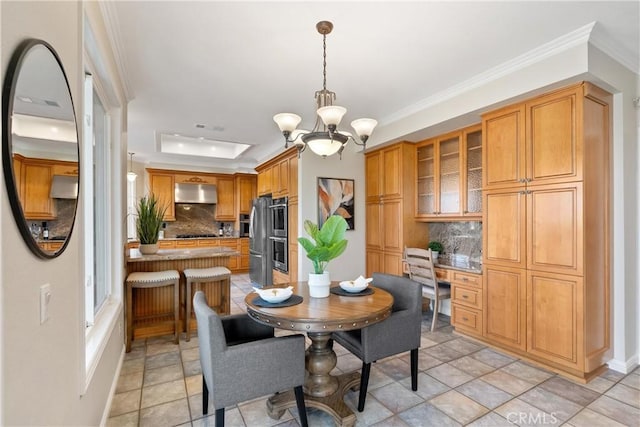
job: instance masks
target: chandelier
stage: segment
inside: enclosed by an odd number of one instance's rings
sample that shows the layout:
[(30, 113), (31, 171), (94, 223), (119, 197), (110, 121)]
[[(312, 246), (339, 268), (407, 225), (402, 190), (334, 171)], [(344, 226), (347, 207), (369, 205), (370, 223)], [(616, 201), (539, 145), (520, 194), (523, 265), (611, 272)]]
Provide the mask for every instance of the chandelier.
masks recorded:
[(277, 113), (273, 118), (285, 138), (285, 149), (291, 144), (295, 145), (298, 150), (298, 156), (308, 145), (315, 154), (325, 157), (338, 153), (340, 157), (348, 141), (352, 140), (356, 145), (360, 145), (366, 148), (366, 142), (377, 124), (376, 120), (368, 118), (363, 118), (352, 121), (351, 125), (359, 138), (359, 141), (348, 132), (339, 130), (337, 128), (346, 112), (346, 108), (332, 104), (337, 94), (326, 89), (326, 35), (332, 31), (334, 25), (328, 21), (321, 21), (316, 24), (316, 29), (323, 37), (323, 89), (315, 92), (317, 111), (316, 123), (312, 131), (296, 129), (302, 118), (294, 113)]

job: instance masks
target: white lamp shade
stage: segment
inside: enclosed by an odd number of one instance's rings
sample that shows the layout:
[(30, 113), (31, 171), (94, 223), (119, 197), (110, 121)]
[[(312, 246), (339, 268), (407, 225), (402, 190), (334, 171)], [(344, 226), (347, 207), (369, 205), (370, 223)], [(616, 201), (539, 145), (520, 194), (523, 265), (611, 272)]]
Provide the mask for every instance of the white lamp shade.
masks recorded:
[(339, 106), (326, 106), (318, 109), (317, 113), (321, 118), (323, 122), (326, 126), (333, 125), (338, 125), (347, 111), (346, 108)]
[(131, 171), (127, 173), (127, 180), (130, 182), (132, 182), (136, 180), (137, 176), (137, 174)]
[(307, 144), (314, 153), (321, 156), (329, 156), (335, 154), (339, 150), (341, 146), (341, 142), (337, 140), (325, 139), (315, 139), (307, 142)]
[(296, 129), (296, 128), (301, 121), (301, 117), (295, 114), (291, 113), (279, 113), (274, 116), (273, 119), (277, 124), (281, 132), (291, 132)]
[(351, 125), (355, 131), (358, 136), (370, 136), (377, 124), (376, 120), (368, 118), (361, 118), (351, 122)]

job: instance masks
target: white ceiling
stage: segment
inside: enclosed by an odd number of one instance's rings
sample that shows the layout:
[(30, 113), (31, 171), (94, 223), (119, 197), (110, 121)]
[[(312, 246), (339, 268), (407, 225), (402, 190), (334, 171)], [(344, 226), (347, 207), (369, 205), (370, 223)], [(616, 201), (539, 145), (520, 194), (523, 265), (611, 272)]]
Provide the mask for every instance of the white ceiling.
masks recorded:
[[(635, 1), (619, 2), (430, 2), (380, 2), (305, 2), (121, 1), (108, 2), (105, 9), (130, 98), (128, 125), (129, 150), (136, 153), (136, 160), (157, 165), (187, 165), (212, 168), (250, 168), (282, 148), (283, 139), (271, 117), (278, 112), (294, 112), (304, 117), (300, 127), (311, 128), (315, 121), (314, 92), (322, 88), (322, 36), (316, 32), (315, 25), (320, 20), (333, 21), (335, 30), (327, 37), (327, 88), (337, 93), (337, 104), (348, 108), (341, 129), (357, 117), (374, 117), (383, 125), (400, 118), (409, 107), (593, 22), (619, 61), (637, 73), (640, 60), (639, 3)], [(251, 148), (234, 161), (209, 159), (193, 156), (159, 153), (157, 136), (166, 133), (251, 144)], [(195, 124), (206, 124), (206, 129), (197, 129)]]

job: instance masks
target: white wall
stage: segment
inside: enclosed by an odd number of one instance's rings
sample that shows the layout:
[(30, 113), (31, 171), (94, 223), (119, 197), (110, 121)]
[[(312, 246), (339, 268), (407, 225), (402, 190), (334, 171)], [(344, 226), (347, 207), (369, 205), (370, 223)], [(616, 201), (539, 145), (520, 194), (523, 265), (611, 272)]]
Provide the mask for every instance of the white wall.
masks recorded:
[[(5, 186), (1, 184), (0, 217), (3, 221), (0, 243), (1, 258), (0, 263), (0, 329), (0, 342), (2, 362), (0, 369), (0, 386), (2, 390), (0, 401), (1, 425), (98, 425), (103, 415), (123, 348), (121, 330), (116, 329), (108, 339), (92, 380), (83, 396), (84, 366), (83, 352), (84, 347), (83, 330), (84, 290), (82, 276), (82, 217), (78, 216), (67, 250), (56, 259), (44, 261), (31, 254), (21, 237), (13, 219)], [(50, 43), (60, 56), (69, 80), (76, 111), (77, 122), (81, 124), (83, 65), (83, 4), (75, 1), (41, 2), (1, 1), (0, 6), (0, 36), (2, 75), (3, 82), (9, 60), (17, 44), (25, 38), (40, 38)], [(51, 283), (50, 319), (44, 325), (39, 325), (39, 285)]]
[[(344, 150), (341, 161), (336, 155), (325, 158), (318, 156), (309, 149), (302, 153), (299, 163), (299, 235), (309, 237), (304, 231), (303, 226), (304, 219), (310, 219), (316, 224), (318, 220), (317, 207), (317, 177), (324, 177), (346, 179), (355, 179), (354, 190), (356, 203), (354, 213), (355, 217), (354, 230), (346, 232), (345, 237), (348, 241), (348, 246), (344, 254), (328, 263), (328, 269), (332, 280), (345, 280), (352, 279), (365, 274), (365, 209), (364, 205), (365, 191), (364, 168), (364, 154), (358, 151), (362, 148), (350, 142)], [(306, 256), (304, 249), (299, 245), (298, 276), (300, 280), (307, 280), (309, 272), (313, 272), (311, 262)]]

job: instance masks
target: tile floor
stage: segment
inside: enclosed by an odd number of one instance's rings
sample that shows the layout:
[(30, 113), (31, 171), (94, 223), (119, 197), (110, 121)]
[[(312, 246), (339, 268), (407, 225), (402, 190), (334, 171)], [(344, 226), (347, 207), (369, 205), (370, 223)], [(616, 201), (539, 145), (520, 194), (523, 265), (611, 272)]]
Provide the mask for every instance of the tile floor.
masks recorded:
[[(437, 331), (430, 333), (430, 314), (425, 312), (419, 362), (419, 389), (415, 392), (411, 391), (408, 353), (379, 361), (372, 366), (365, 412), (356, 412), (357, 392), (350, 392), (344, 399), (357, 415), (357, 426), (512, 426), (553, 425), (594, 427), (599, 426), (640, 426), (640, 367), (627, 376), (610, 370), (584, 386), (453, 334), (447, 316), (441, 316)], [(132, 351), (126, 354), (111, 409), (107, 426), (214, 426), (213, 409), (209, 410), (210, 417), (202, 418), (202, 386), (197, 337), (192, 337), (190, 342), (181, 340), (179, 346), (174, 345), (169, 336), (134, 341)], [(293, 409), (286, 411), (280, 420), (271, 420), (265, 412), (266, 396), (226, 409), (226, 426), (299, 426), (297, 411)], [(233, 275), (232, 280), (232, 313), (244, 312), (244, 296), (252, 290), (247, 275)], [(359, 370), (362, 362), (336, 344), (338, 359), (335, 373)], [(334, 426), (333, 420), (320, 410), (308, 409), (309, 426)]]

